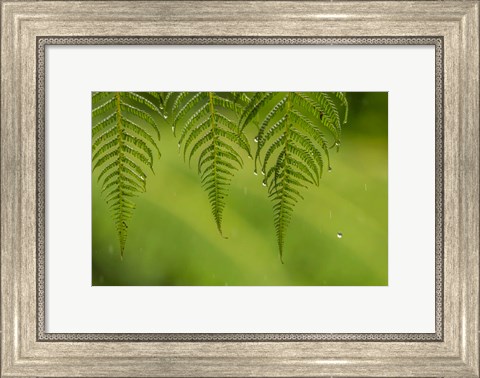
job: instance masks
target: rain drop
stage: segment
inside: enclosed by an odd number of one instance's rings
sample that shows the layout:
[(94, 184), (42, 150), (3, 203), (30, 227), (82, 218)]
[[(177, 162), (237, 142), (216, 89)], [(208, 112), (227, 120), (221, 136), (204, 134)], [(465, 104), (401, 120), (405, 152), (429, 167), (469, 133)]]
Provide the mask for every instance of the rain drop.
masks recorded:
[(249, 154), (248, 157), (250, 159), (254, 159), (251, 157), (253, 156)]
[(174, 131), (175, 133), (175, 128), (173, 125), (171, 129), (173, 133)]
[(337, 233), (337, 238), (341, 239), (343, 236), (344, 235), (340, 232)]
[(267, 185), (266, 180), (263, 180), (262, 183), (262, 184), (265, 188)]
[(335, 144), (335, 146), (338, 146), (336, 147), (340, 146), (340, 141), (336, 141)]
[(255, 169), (253, 173), (255, 174), (253, 175), (258, 175), (257, 171)]
[(165, 114), (163, 115), (164, 119), (168, 119), (168, 116)]
[(254, 140), (255, 143), (258, 143), (258, 137), (255, 137)]
[(263, 176), (264, 175), (265, 177), (265, 172), (262, 168), (261, 172)]
[(179, 142), (177, 145), (179, 149), (181, 145), (181, 144)]

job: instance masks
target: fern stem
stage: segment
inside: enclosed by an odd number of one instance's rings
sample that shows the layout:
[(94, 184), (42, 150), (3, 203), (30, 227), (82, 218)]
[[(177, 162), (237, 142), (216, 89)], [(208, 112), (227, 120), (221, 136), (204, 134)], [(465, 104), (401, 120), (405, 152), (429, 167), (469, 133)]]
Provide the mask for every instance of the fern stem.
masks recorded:
[(217, 139), (215, 115), (214, 98), (214, 92), (208, 92), (209, 100), (210, 116), (213, 138), (212, 142), (213, 144), (213, 166), (214, 182), (215, 184), (214, 189), (215, 193), (214, 210), (214, 216), (218, 231), (223, 238), (223, 235), (221, 225), (221, 210), (219, 207), (219, 187), (217, 167)]
[(122, 117), (121, 108), (121, 92), (116, 92), (115, 95), (117, 122), (116, 122), (118, 137), (118, 146), (119, 152), (117, 160), (119, 168), (119, 180), (118, 187), (119, 191), (120, 215), (120, 219), (116, 222), (120, 221), (123, 223), (119, 226), (117, 223), (117, 228), (119, 235), (120, 243), (121, 259), (123, 260), (124, 249), (125, 245), (124, 240), (124, 232), (123, 228), (126, 227), (126, 223), (123, 220), (124, 215), (123, 204), (123, 192), (122, 188), (123, 178), (123, 138)]
[(278, 240), (279, 248), (280, 260), (282, 264), (284, 264), (283, 257), (284, 237), (285, 219), (284, 221), (285, 211), (285, 190), (287, 178), (288, 152), (288, 147), (290, 123), (289, 117), (291, 108), (291, 94), (289, 91), (286, 106), (286, 112), (285, 129), (284, 136), (285, 134), (284, 152), (285, 156), (284, 160), (282, 176), (283, 183), (281, 192), (280, 203), (279, 224)]

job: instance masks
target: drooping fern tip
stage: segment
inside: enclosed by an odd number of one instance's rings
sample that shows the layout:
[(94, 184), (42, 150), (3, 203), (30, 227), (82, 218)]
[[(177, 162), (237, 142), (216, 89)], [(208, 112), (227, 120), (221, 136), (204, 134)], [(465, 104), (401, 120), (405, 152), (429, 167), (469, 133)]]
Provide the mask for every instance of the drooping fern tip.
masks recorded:
[(92, 155), (93, 171), (99, 171), (97, 180), (102, 186), (102, 192), (112, 214), (119, 241), (121, 258), (123, 258), (128, 232), (128, 223), (132, 217), (135, 206), (134, 198), (146, 190), (147, 168), (153, 172), (154, 152), (161, 156), (156, 141), (160, 139), (160, 131), (154, 115), (160, 112), (156, 104), (158, 99), (156, 94), (138, 92), (97, 92), (92, 94)]
[[(274, 223), (280, 259), (282, 264), (286, 232), (291, 221), (294, 208), (298, 201), (303, 199), (302, 191), (312, 185), (318, 186), (324, 170), (325, 160), (327, 164), (327, 169), (331, 171), (329, 148), (340, 146), (342, 124), (338, 109), (343, 106), (345, 110), (344, 122), (346, 122), (348, 102), (344, 93), (340, 92), (331, 93), (323, 92), (258, 92), (251, 97), (251, 101), (245, 108), (241, 118), (241, 129), (247, 128), (252, 119), (259, 119), (258, 133), (256, 137), (257, 147), (255, 158), (255, 173), (259, 164), (265, 176), (263, 185), (267, 187), (269, 197), (273, 206)], [(333, 139), (333, 144), (329, 144), (328, 139)]]
[(225, 92), (171, 92), (166, 94), (164, 103), (167, 118), (172, 120), (172, 132), (178, 136), (178, 146), (183, 152), (183, 157), (190, 165), (193, 158), (197, 158), (197, 169), (202, 187), (206, 191), (217, 230), (224, 238), (222, 227), (223, 215), (231, 181), (237, 171), (243, 167), (243, 160), (239, 151), (244, 151), (250, 156), (250, 146), (246, 135), (239, 127), (239, 118), (245, 104), (245, 97), (234, 93)]

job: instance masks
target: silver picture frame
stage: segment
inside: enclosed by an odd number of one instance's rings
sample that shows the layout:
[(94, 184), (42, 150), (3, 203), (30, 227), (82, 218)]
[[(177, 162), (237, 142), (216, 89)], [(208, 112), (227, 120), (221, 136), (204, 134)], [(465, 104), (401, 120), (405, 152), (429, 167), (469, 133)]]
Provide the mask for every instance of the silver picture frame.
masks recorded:
[[(346, 2), (270, 1), (125, 1), (23, 1), (2, 1), (1, 90), (1, 376), (284, 376), (479, 376), (479, 273), (479, 143), (479, 62), (479, 1), (380, 2), (376, 1)], [(49, 45), (133, 45), (434, 45), (435, 54), (435, 332), (431, 333), (245, 334), (193, 334), (71, 333), (57, 334), (45, 332), (45, 148), (45, 48)]]

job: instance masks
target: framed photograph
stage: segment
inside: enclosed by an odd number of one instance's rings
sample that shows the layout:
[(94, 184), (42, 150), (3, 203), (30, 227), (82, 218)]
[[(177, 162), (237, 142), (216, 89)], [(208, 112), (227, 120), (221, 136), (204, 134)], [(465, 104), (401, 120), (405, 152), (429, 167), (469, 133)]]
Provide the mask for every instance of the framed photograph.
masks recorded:
[(1, 377), (330, 376), (479, 377), (479, 1), (310, 2), (306, 1), (1, 1)]

